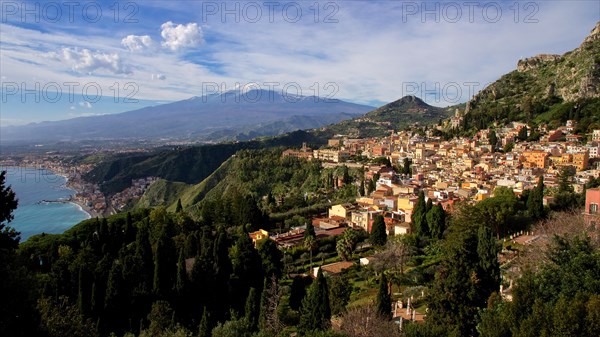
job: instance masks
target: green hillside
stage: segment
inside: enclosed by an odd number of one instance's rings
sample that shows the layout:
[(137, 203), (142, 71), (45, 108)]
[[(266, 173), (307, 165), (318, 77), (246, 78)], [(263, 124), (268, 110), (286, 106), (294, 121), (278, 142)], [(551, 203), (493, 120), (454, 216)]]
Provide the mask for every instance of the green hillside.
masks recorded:
[(142, 197), (136, 202), (136, 207), (141, 208), (147, 208), (162, 205), (176, 204), (179, 197), (189, 186), (188, 184), (177, 182), (172, 182), (162, 179), (160, 179), (149, 186)]
[(130, 186), (131, 180), (150, 176), (154, 176), (171, 181), (183, 182), (189, 184), (197, 184), (214, 172), (221, 164), (238, 151), (244, 149), (255, 149), (282, 146), (299, 146), (305, 142), (312, 146), (318, 146), (326, 142), (326, 138), (319, 134), (302, 131), (295, 131), (282, 136), (257, 139), (251, 141), (204, 145), (173, 149), (171, 148), (158, 151), (152, 154), (140, 154), (116, 155), (112, 158), (103, 160), (91, 171), (83, 177), (87, 181), (99, 184), (102, 191), (106, 194), (114, 194)]
[(327, 128), (330, 131), (336, 134), (342, 134), (360, 138), (365, 137), (378, 137), (387, 135), (389, 130), (399, 130), (416, 123), (424, 125), (437, 123), (442, 119), (450, 117), (454, 113), (455, 107), (445, 108), (440, 108), (429, 105), (417, 97), (413, 96), (406, 96), (396, 101), (387, 104), (360, 117), (338, 123)]

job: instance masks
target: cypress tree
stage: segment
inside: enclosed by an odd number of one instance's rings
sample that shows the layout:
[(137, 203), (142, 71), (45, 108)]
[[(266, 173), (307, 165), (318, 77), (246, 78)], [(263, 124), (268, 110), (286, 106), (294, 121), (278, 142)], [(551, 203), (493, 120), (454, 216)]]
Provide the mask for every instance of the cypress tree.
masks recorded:
[(252, 287), (249, 291), (245, 306), (245, 319), (249, 325), (251, 331), (258, 331), (258, 326), (260, 313), (261, 297), (258, 292), (256, 288)]
[(198, 337), (211, 337), (211, 333), (212, 331), (213, 325), (209, 316), (210, 316), (206, 307), (204, 307), (201, 320), (199, 326), (199, 330)]
[(315, 280), (311, 285), (306, 296), (302, 302), (300, 322), (300, 327), (301, 331), (306, 332), (317, 330), (325, 330), (329, 328), (330, 324), (331, 313), (329, 301), (329, 292), (326, 280), (320, 268)]
[(143, 293), (149, 292), (152, 288), (153, 284), (153, 279), (154, 261), (149, 236), (148, 223), (146, 220), (140, 227), (136, 235), (135, 253), (135, 257), (139, 264), (139, 277), (138, 275), (139, 290)]
[(433, 205), (432, 199), (428, 199), (426, 203), (426, 205), (425, 212), (427, 213), (432, 209)]
[(544, 187), (544, 179), (542, 174), (539, 179), (538, 184), (529, 194), (527, 201), (527, 208), (530, 216), (534, 219), (538, 220), (544, 218), (545, 214), (544, 213), (543, 198), (545, 185)]
[(382, 215), (377, 215), (373, 223), (370, 236), (370, 240), (371, 244), (377, 246), (382, 246), (386, 244), (387, 238), (386, 227), (384, 219)]
[(183, 212), (183, 209), (180, 197), (177, 202), (176, 209), (176, 213), (180, 213)]
[(388, 283), (386, 275), (382, 271), (379, 285), (379, 289), (376, 300), (376, 306), (378, 314), (385, 319), (389, 321), (392, 317), (391, 312), (391, 298), (389, 290)]
[(175, 288), (176, 293), (180, 296), (186, 295), (185, 294), (185, 292), (187, 284), (187, 274), (186, 267), (185, 258), (183, 250), (181, 250), (179, 256), (178, 263), (177, 276)]
[(174, 285), (175, 268), (176, 266), (173, 256), (174, 250), (171, 238), (167, 236), (166, 230), (163, 229), (157, 243), (154, 259), (154, 270), (153, 287), (154, 291), (159, 297), (166, 298), (169, 294)]
[(443, 208), (440, 204), (435, 204), (431, 209), (426, 216), (428, 227), (430, 232), (431, 238), (437, 240), (441, 239), (444, 232), (445, 231), (446, 213)]
[(493, 234), (491, 229), (485, 225), (480, 225), (478, 233), (477, 253), (479, 257), (479, 269), (478, 274), (479, 280), (478, 284), (480, 296), (480, 300), (484, 303), (493, 292), (497, 292), (499, 290), (500, 280), (500, 265), (497, 257), (498, 255), (498, 247), (495, 236)]
[(426, 205), (424, 192), (420, 191), (418, 196), (418, 200), (413, 210), (412, 216), (413, 230), (415, 234), (420, 237), (428, 237), (428, 231), (426, 219)]
[(237, 312), (241, 312), (246, 298), (251, 287), (260, 288), (263, 282), (262, 261), (249, 236), (243, 229), (233, 249), (232, 259), (233, 275), (231, 280), (233, 293), (231, 298), (234, 302), (233, 307)]
[(304, 239), (305, 239), (309, 236), (316, 238), (316, 234), (315, 229), (311, 221), (310, 221), (306, 224), (306, 228), (304, 232)]

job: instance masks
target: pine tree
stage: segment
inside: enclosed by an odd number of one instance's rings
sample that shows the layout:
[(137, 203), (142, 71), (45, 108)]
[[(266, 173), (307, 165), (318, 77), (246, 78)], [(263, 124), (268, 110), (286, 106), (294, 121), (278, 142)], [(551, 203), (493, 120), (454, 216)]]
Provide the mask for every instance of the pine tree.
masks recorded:
[(391, 298), (389, 290), (388, 283), (386, 275), (382, 271), (379, 286), (379, 290), (377, 295), (376, 304), (378, 314), (385, 318), (386, 320), (390, 320), (392, 318), (391, 311)]
[(320, 268), (315, 280), (311, 285), (306, 296), (302, 302), (300, 322), (300, 330), (306, 332), (317, 330), (325, 330), (329, 328), (330, 324), (331, 312), (329, 302), (329, 292), (326, 280)]
[(179, 198), (177, 202), (176, 211), (176, 213), (182, 213), (183, 211), (182, 202), (181, 204), (181, 199)]
[(383, 216), (381, 215), (377, 215), (374, 220), (372, 227), (370, 236), (370, 240), (371, 244), (377, 246), (384, 246), (387, 240), (386, 227)]

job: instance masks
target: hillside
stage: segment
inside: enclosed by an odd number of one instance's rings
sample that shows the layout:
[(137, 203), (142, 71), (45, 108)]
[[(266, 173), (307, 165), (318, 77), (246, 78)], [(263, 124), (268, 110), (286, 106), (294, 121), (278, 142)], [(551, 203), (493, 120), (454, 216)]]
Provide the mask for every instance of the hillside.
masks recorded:
[(367, 137), (382, 136), (386, 134), (388, 130), (396, 129), (401, 129), (415, 123), (426, 124), (438, 123), (438, 120), (448, 118), (454, 112), (454, 108), (441, 108), (432, 106), (426, 103), (419, 98), (414, 96), (405, 96), (405, 97), (385, 105), (366, 114), (366, 115), (342, 122), (327, 128), (337, 134), (342, 134), (349, 135), (353, 137)]
[(516, 69), (502, 77), (478, 93), (466, 106), (465, 124), (461, 128), (466, 131), (488, 127), (497, 122), (501, 125), (511, 121), (522, 121), (536, 123), (547, 123), (558, 124), (570, 119), (579, 120), (584, 127), (579, 130), (585, 132), (598, 127), (600, 122), (598, 111), (600, 107), (600, 21), (578, 48), (562, 55), (553, 55), (543, 54), (518, 61)]
[(152, 154), (138, 154), (116, 155), (111, 158), (106, 158), (83, 177), (87, 181), (99, 184), (102, 191), (106, 194), (113, 194), (122, 190), (129, 186), (132, 179), (154, 176), (174, 182), (181, 182), (189, 184), (198, 184), (215, 171), (224, 162), (239, 150), (246, 149), (255, 149), (282, 146), (299, 146), (304, 142), (318, 146), (323, 144), (327, 141), (316, 134), (303, 131), (296, 131), (281, 136), (242, 142), (205, 145), (174, 149), (165, 149)]

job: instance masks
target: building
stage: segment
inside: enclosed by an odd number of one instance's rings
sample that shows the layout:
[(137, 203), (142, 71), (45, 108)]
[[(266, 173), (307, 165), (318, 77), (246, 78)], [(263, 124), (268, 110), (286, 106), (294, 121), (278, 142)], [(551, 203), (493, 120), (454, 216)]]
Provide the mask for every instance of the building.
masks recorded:
[(600, 130), (593, 130), (592, 137), (592, 141), (600, 141)]
[(352, 204), (346, 203), (345, 204), (341, 204), (335, 205), (329, 208), (328, 215), (330, 218), (338, 216), (337, 217), (348, 219), (351, 219), (351, 213), (355, 208)]
[(589, 157), (589, 153), (590, 152), (586, 151), (583, 153), (578, 153), (573, 155), (573, 166), (575, 166), (577, 170), (578, 171), (582, 171), (586, 170), (588, 166)]
[(548, 166), (549, 158), (550, 154), (544, 151), (538, 150), (534, 150), (530, 151), (524, 151), (522, 157), (525, 165), (523, 166), (530, 168), (547, 168)]
[(312, 160), (313, 158), (313, 150), (308, 147), (307, 147), (306, 143), (302, 143), (304, 144), (300, 150), (296, 150), (290, 149), (283, 151), (282, 156), (283, 157), (294, 157), (308, 160)]
[(337, 150), (325, 149), (320, 150), (313, 150), (313, 158), (324, 161), (337, 163), (346, 161), (350, 156), (349, 152), (345, 151)]
[(586, 190), (586, 197), (584, 213), (584, 222), (594, 230), (600, 229), (600, 188), (594, 188)]
[(250, 238), (251, 238), (254, 245), (256, 247), (258, 242), (266, 238), (269, 238), (269, 234), (266, 230), (260, 229), (257, 231), (249, 233)]

